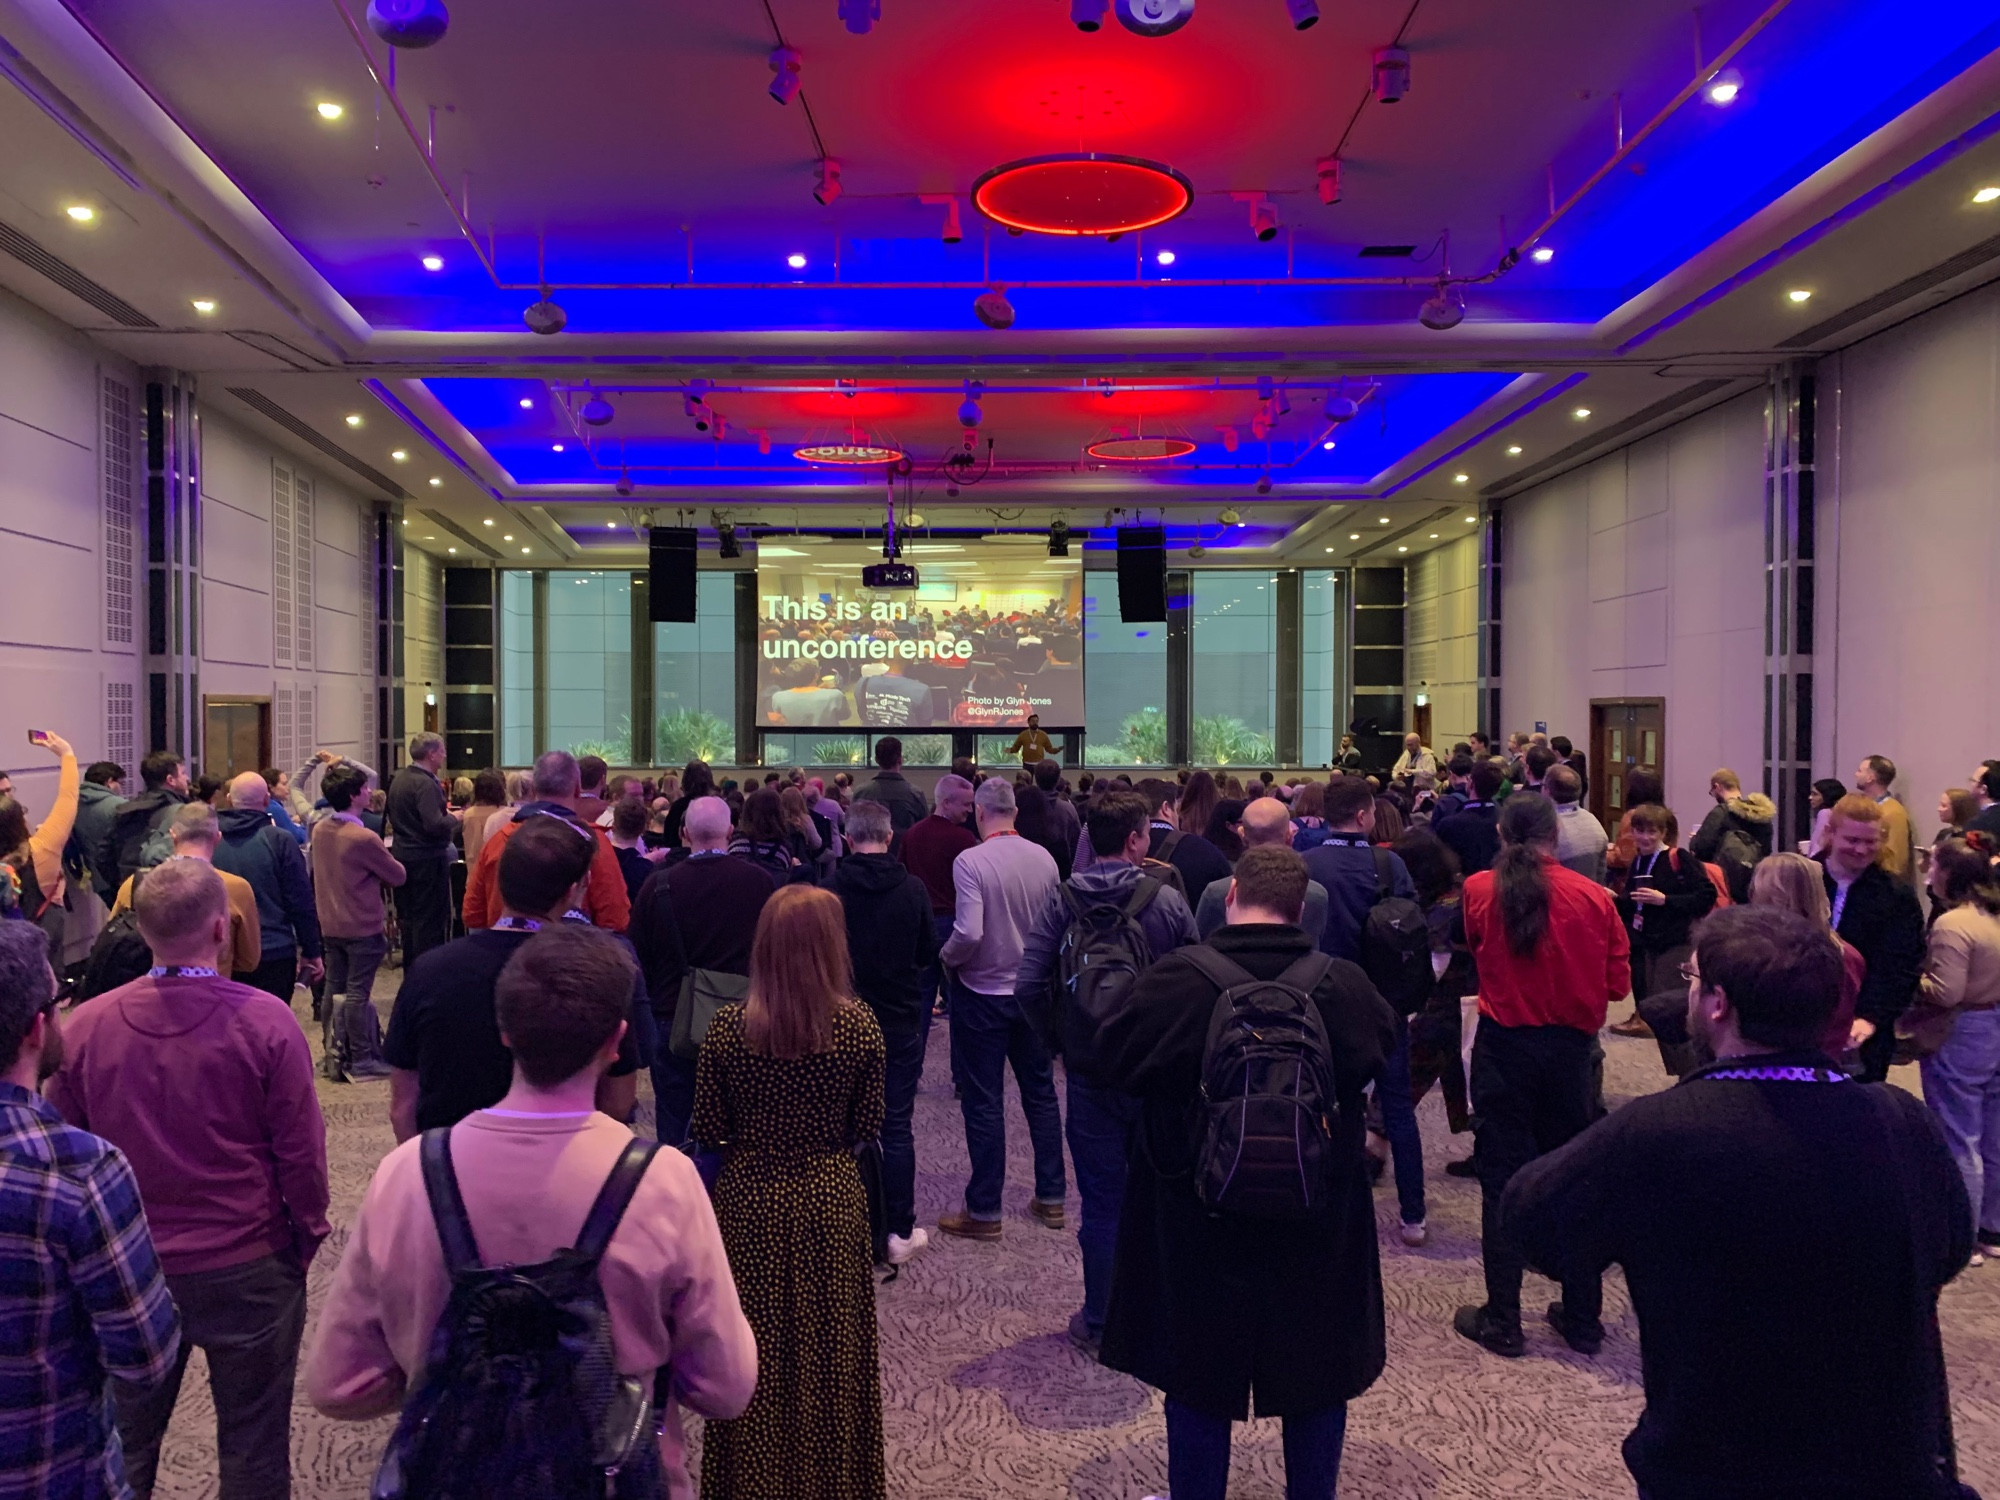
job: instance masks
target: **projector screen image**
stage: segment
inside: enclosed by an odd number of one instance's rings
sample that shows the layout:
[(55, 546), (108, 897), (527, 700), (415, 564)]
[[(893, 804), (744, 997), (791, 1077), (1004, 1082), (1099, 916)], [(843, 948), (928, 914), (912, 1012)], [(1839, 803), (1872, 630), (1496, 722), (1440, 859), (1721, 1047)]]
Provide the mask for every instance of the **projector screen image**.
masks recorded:
[(862, 568), (882, 561), (878, 544), (772, 537), (759, 545), (758, 722), (766, 728), (854, 726), (878, 729), (1002, 728), (1022, 725), (1032, 712), (1051, 728), (1083, 723), (1082, 558), (1048, 558), (1041, 537), (1022, 544), (989, 539), (905, 544), (903, 559), (921, 573), (917, 589), (873, 590), (862, 587)]

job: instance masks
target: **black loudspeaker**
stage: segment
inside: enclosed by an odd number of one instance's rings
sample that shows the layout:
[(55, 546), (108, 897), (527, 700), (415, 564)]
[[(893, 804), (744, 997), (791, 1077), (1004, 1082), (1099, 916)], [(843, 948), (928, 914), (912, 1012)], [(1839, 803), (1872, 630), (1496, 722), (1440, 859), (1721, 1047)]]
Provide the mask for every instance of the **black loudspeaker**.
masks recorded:
[(1159, 527), (1124, 527), (1117, 530), (1117, 565), (1120, 617), (1125, 623), (1166, 622), (1167, 614), (1164, 529)]
[(649, 621), (656, 623), (693, 623), (697, 621), (696, 529), (656, 527), (650, 528), (650, 548), (648, 582), (649, 600)]

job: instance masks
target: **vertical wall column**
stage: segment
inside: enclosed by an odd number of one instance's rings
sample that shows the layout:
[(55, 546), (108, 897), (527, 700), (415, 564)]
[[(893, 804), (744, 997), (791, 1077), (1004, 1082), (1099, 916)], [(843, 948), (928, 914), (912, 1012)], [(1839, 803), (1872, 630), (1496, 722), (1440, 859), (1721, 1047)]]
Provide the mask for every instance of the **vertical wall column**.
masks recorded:
[(1166, 757), (1170, 766), (1191, 764), (1192, 676), (1192, 627), (1193, 623), (1192, 576), (1189, 570), (1169, 570), (1166, 575), (1167, 613), (1166, 662)]
[(400, 517), (391, 506), (377, 505), (369, 520), (366, 543), (372, 563), (374, 596), (373, 688), (376, 698), (374, 764), (383, 780), (403, 764), (406, 747), (407, 718), (404, 693), (405, 651), (403, 580), (403, 546)]
[(497, 738), (498, 573), (490, 568), (451, 567), (444, 570), (444, 679), (447, 764), (453, 774), (471, 775), (488, 766), (499, 764)]
[(1353, 711), (1356, 722), (1374, 721), (1373, 733), (1356, 733), (1356, 744), (1369, 771), (1386, 770), (1393, 764), (1406, 723), (1404, 702), (1405, 678), (1405, 568), (1395, 567), (1359, 567), (1354, 570), (1354, 668)]
[(200, 649), (201, 493), (199, 416), (193, 377), (178, 371), (149, 371), (145, 385), (147, 602), (146, 671), (148, 750), (168, 749), (198, 763), (202, 754), (202, 720), (199, 674)]
[(649, 570), (638, 570), (630, 574), (630, 647), (632, 704), (628, 752), (633, 766), (649, 766), (654, 761), (654, 732), (656, 723), (654, 633), (650, 603), (651, 580)]
[(757, 573), (743, 570), (734, 576), (735, 705), (736, 733), (735, 762), (740, 765), (762, 764), (762, 751), (758, 720), (758, 614)]
[(1302, 761), (1302, 623), (1303, 575), (1299, 569), (1285, 569), (1275, 573), (1276, 645), (1276, 701), (1274, 751), (1279, 765), (1294, 765)]
[(1502, 551), (1503, 506), (1497, 499), (1482, 504), (1479, 526), (1477, 669), (1476, 728), (1494, 742), (1501, 736), (1503, 720), (1501, 705), (1501, 635), (1503, 584)]
[(1816, 464), (1817, 382), (1812, 362), (1792, 362), (1772, 370), (1766, 406), (1766, 460), (1764, 494), (1765, 555), (1764, 786), (1777, 805), (1777, 848), (1794, 847), (1809, 830), (1808, 798), (1812, 777), (1817, 529)]

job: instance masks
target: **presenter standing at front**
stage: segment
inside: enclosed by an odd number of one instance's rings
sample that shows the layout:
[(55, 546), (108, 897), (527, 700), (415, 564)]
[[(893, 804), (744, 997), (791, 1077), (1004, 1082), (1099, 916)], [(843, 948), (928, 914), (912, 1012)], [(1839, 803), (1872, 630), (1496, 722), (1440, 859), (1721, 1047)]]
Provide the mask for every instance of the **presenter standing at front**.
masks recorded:
[(1047, 734), (1040, 727), (1038, 715), (1031, 714), (1028, 718), (1026, 727), (1020, 731), (1004, 753), (1010, 755), (1019, 754), (1023, 765), (1030, 766), (1039, 762), (1049, 755), (1066, 751), (1066, 746), (1054, 745)]

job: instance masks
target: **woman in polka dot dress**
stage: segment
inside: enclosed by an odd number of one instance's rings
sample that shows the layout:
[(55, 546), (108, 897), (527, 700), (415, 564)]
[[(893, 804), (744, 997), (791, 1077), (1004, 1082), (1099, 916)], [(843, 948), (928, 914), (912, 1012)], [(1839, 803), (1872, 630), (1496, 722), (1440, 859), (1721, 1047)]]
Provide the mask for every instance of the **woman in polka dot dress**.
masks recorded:
[(794, 885), (780, 889), (763, 909), (754, 937), (747, 999), (718, 1009), (699, 1056), (692, 1136), (725, 1154), (713, 1197), (730, 1265), (758, 1347), (758, 1386), (751, 1405), (741, 1418), (706, 1423), (702, 1467), (702, 1500), (884, 1500), (885, 1484), (876, 1318), (867, 1201), (852, 1152), (858, 1142), (879, 1136), (883, 1118), (884, 1041), (871, 1012), (854, 998), (843, 914), (837, 897), (815, 887)]

